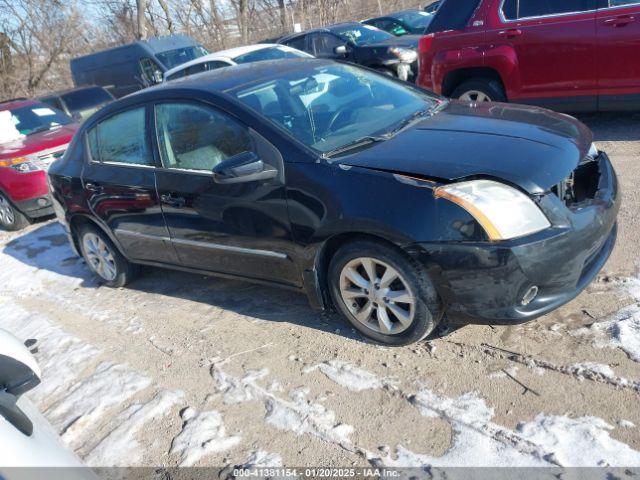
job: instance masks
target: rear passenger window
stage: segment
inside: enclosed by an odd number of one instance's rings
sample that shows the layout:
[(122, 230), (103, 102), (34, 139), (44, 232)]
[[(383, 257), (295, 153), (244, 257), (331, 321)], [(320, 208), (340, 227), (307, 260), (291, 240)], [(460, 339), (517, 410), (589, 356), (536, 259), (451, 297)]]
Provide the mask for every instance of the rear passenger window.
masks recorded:
[(301, 35), (303, 36), (296, 37), (283, 43), (290, 47), (298, 49), (298, 50), (307, 51), (306, 42), (306, 35)]
[(608, 5), (609, 7), (613, 7), (629, 5), (636, 5), (640, 4), (640, 0), (609, 0)]
[(534, 17), (583, 12), (593, 10), (593, 0), (504, 0), (502, 11), (506, 20), (515, 20)]
[(146, 133), (145, 107), (141, 107), (117, 114), (99, 123), (88, 132), (88, 141), (92, 160), (98, 162), (107, 162), (138, 165), (152, 165), (153, 161), (148, 144)]

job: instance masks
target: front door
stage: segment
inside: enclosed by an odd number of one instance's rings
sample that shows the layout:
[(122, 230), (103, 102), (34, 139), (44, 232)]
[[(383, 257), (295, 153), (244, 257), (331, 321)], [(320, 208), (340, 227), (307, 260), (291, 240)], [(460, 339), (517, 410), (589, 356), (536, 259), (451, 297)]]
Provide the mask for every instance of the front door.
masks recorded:
[[(176, 101), (155, 104), (156, 135), (163, 167), (157, 171), (157, 186), (171, 238), (182, 264), (188, 267), (258, 279), (273, 280), (290, 285), (299, 285), (302, 281), (293, 262), (293, 244), (285, 198), (283, 162), (279, 152), (269, 142), (228, 114), (207, 104)], [(225, 184), (215, 183), (211, 170), (225, 160), (252, 151), (265, 163), (279, 170), (279, 176), (273, 180)]]
[(599, 110), (636, 110), (640, 108), (640, 0), (600, 0), (602, 3), (597, 15), (597, 67), (599, 87)]
[(137, 260), (170, 263), (176, 263), (176, 254), (171, 244), (155, 186), (155, 163), (149, 140), (150, 136), (147, 107), (139, 106), (117, 113), (102, 121), (88, 131), (89, 161), (83, 167), (82, 178), (85, 195), (92, 211), (114, 235), (128, 257)]
[(487, 29), (487, 44), (507, 46), (516, 55), (513, 59), (515, 80), (510, 83), (516, 85), (515, 92), (509, 100), (515, 102), (534, 103), (562, 110), (595, 110), (597, 106), (597, 88), (595, 50), (596, 29), (595, 20), (595, 0), (506, 0), (501, 3), (497, 18), (491, 19), (491, 24)]

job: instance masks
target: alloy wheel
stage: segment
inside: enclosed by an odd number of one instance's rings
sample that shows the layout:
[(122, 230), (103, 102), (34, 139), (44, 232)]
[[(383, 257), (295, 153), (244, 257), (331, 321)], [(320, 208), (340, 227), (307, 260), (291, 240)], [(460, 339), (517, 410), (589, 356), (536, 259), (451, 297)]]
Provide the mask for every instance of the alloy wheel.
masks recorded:
[(109, 247), (98, 235), (91, 233), (86, 233), (83, 238), (83, 246), (89, 264), (93, 271), (106, 281), (115, 281), (117, 274), (117, 267), (115, 261), (114, 256)]
[(463, 101), (467, 101), (475, 103), (491, 102), (492, 100), (487, 94), (481, 91), (477, 90), (469, 90), (462, 95), (458, 98)]
[(414, 320), (416, 307), (416, 299), (403, 276), (395, 269), (386, 263), (371, 257), (362, 257), (351, 260), (343, 268), (340, 275), (340, 291), (341, 297), (348, 309), (355, 319), (373, 331), (387, 335), (395, 335), (403, 332), (411, 326)]
[(15, 215), (13, 211), (13, 207), (11, 205), (5, 197), (0, 195), (0, 223), (7, 225), (12, 225), (15, 221)]

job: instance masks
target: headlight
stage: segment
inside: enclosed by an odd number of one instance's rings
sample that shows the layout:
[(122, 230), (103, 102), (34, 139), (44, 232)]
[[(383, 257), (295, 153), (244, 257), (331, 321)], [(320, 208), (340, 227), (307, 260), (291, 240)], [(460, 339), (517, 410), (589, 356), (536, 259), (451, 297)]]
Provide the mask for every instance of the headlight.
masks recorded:
[(529, 235), (543, 230), (551, 226), (547, 218), (531, 199), (521, 192), (509, 186), (498, 182), (487, 180), (476, 180), (453, 184), (436, 188), (433, 194), (438, 198), (444, 198), (459, 205), (475, 218), (485, 231), (491, 241), (506, 240)]
[(417, 53), (413, 50), (405, 48), (395, 47), (390, 47), (389, 52), (395, 56), (403, 62), (408, 63), (412, 63), (417, 60)]
[(39, 170), (39, 169), (36, 165), (29, 161), (28, 157), (16, 157), (11, 159), (0, 160), (0, 167), (8, 167), (12, 169), (22, 173)]

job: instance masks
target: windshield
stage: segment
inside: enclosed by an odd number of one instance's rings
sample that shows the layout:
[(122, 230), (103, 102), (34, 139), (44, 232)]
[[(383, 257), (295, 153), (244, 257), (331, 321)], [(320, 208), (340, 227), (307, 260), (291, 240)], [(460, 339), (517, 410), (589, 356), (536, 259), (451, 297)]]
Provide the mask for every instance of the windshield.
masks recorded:
[(247, 63), (270, 60), (274, 60), (292, 58), (309, 58), (310, 56), (304, 52), (282, 47), (268, 47), (242, 55), (235, 57), (234, 61), (239, 64)]
[(413, 30), (421, 29), (425, 29), (430, 23), (434, 15), (421, 11), (411, 11), (398, 14), (396, 18), (409, 26)]
[(394, 37), (392, 35), (369, 25), (351, 25), (332, 28), (332, 33), (336, 34), (344, 40), (352, 43), (356, 45), (363, 45), (385, 41)]
[(366, 137), (384, 135), (393, 132), (410, 118), (420, 112), (434, 109), (442, 103), (439, 98), (370, 71), (342, 64), (336, 64), (285, 74), (277, 79), (232, 92), (236, 97), (248, 106), (289, 132), (292, 136), (320, 153), (327, 153)]
[(11, 122), (22, 135), (30, 135), (44, 131), (63, 125), (71, 124), (73, 120), (63, 112), (54, 109), (44, 104), (37, 104), (10, 110), (11, 118)]
[(168, 70), (184, 63), (208, 54), (208, 51), (203, 47), (198, 45), (198, 46), (187, 47), (164, 52), (155, 55), (166, 68)]

